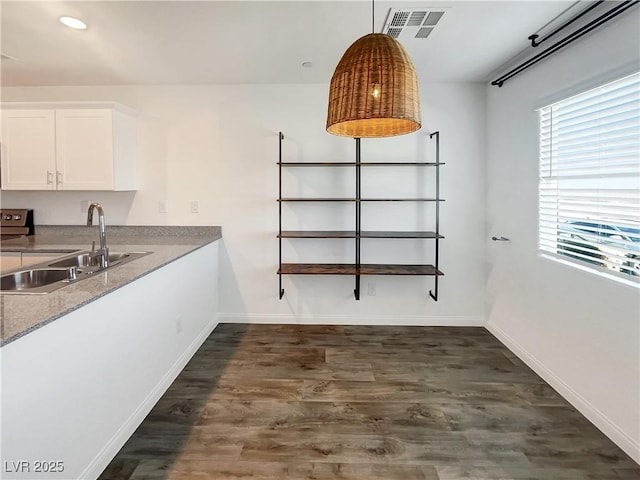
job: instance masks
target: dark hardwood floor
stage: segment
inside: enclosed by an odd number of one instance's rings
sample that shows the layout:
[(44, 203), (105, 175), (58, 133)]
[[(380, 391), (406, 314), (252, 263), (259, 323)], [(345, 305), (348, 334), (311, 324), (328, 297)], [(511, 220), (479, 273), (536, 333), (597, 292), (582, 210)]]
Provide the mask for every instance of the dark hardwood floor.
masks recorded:
[(566, 480), (640, 480), (640, 467), (483, 328), (343, 326), (245, 325), (220, 324), (104, 472), (100, 480), (225, 479), (278, 480), (282, 479), (443, 480), (471, 479)]

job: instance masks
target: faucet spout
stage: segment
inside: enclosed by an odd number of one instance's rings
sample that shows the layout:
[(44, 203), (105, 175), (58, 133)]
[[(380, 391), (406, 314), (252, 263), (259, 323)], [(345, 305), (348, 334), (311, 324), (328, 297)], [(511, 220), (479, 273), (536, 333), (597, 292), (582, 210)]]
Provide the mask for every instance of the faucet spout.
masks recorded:
[(91, 226), (93, 223), (93, 211), (98, 210), (99, 230), (99, 237), (100, 247), (99, 251), (101, 256), (101, 267), (106, 268), (108, 265), (108, 251), (106, 237), (106, 233), (104, 211), (100, 203), (92, 202), (89, 206), (87, 214), (87, 226)]

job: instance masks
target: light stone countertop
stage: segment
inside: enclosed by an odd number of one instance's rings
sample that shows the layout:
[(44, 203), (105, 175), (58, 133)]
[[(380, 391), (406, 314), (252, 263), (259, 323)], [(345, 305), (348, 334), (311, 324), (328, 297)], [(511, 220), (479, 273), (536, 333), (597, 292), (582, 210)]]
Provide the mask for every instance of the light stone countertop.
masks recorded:
[[(166, 226), (107, 226), (107, 244), (110, 250), (130, 252), (144, 251), (153, 253), (115, 267), (49, 293), (28, 295), (20, 294), (0, 294), (0, 346), (5, 345), (143, 276), (195, 250), (221, 238), (221, 227)], [(34, 236), (2, 241), (0, 248), (3, 252), (59, 252), (62, 257), (70, 251), (90, 249), (92, 242), (98, 240), (98, 227), (56, 226), (37, 226)]]

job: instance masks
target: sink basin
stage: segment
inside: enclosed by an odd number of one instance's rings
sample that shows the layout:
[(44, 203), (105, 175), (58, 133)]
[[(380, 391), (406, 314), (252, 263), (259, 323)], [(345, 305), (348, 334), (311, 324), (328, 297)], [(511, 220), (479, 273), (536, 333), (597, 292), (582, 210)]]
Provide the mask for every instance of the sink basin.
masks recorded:
[(31, 290), (50, 285), (54, 283), (68, 279), (68, 269), (52, 268), (23, 270), (3, 275), (0, 279), (0, 290), (5, 291), (14, 291)]
[[(90, 252), (83, 252), (74, 256), (53, 262), (48, 265), (52, 267), (66, 268), (75, 266), (79, 268), (94, 267), (100, 267), (100, 257), (92, 255)], [(121, 252), (110, 252), (108, 262), (109, 266), (113, 266), (130, 256), (130, 254)]]
[(43, 294), (52, 292), (65, 286), (69, 285), (132, 261), (154, 252), (110, 252), (108, 267), (102, 268), (100, 264), (100, 258), (95, 256), (89, 251), (80, 251), (71, 256), (65, 257), (52, 262), (39, 264), (27, 269), (5, 274), (0, 277), (0, 291), (4, 294)]

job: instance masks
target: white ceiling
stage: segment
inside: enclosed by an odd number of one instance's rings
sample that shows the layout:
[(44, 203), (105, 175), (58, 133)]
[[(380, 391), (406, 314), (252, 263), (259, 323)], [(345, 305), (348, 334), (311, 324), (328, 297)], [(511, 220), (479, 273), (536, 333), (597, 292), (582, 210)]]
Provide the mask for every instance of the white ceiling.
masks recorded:
[[(351, 43), (371, 30), (371, 2), (367, 0), (345, 1), (71, 1), (1, 1), (1, 52), (16, 59), (1, 60), (2, 86), (139, 84), (244, 84), (267, 83), (328, 83), (338, 60)], [(375, 30), (381, 31), (390, 8), (443, 8), (446, 13), (429, 38), (402, 41), (414, 61), (421, 81), (485, 81), (502, 64), (528, 46), (527, 37), (567, 8), (573, 1), (392, 1), (375, 1)], [(77, 16), (89, 24), (86, 31), (73, 31), (57, 21), (61, 15)], [(313, 68), (302, 68), (301, 63), (313, 61)]]

